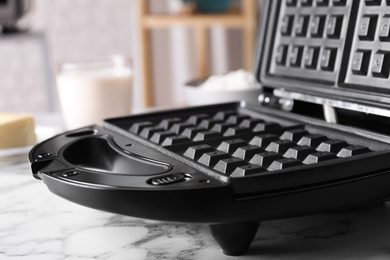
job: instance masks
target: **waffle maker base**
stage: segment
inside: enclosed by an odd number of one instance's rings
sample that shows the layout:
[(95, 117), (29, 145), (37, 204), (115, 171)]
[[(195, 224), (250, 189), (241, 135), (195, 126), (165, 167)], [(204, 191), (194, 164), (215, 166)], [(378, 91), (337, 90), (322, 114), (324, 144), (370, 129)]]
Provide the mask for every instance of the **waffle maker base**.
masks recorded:
[[(383, 137), (343, 126), (327, 125), (322, 121), (300, 116), (290, 120), (290, 114), (271, 109), (237, 103), (232, 103), (112, 119), (106, 121), (104, 127), (92, 126), (63, 133), (36, 146), (30, 154), (34, 176), (43, 180), (52, 192), (75, 203), (102, 210), (130, 216), (167, 221), (202, 223), (210, 225), (211, 233), (227, 255), (239, 255), (245, 253), (256, 234), (260, 221), (291, 217), (358, 206), (388, 199), (390, 195), (389, 187), (390, 145), (380, 141)], [(187, 122), (193, 115), (213, 117), (222, 111), (251, 119), (257, 119), (265, 125), (272, 119), (277, 126), (265, 131), (252, 132), (192, 142), (182, 142), (173, 145), (161, 146), (132, 133), (127, 129), (146, 121), (158, 125), (165, 119), (179, 118)], [(272, 138), (274, 143), (288, 144), (295, 143), (291, 148), (310, 147), (280, 138), (285, 133), (301, 133), (310, 137), (326, 136), (327, 140), (344, 140), (355, 147), (364, 147), (366, 152), (342, 158), (330, 152), (320, 152), (307, 148), (321, 159), (321, 154), (332, 157), (321, 162), (294, 164), (300, 160), (281, 156), (291, 149), (283, 152), (269, 152), (272, 142), (264, 148), (254, 144), (259, 137)], [(280, 163), (275, 166), (269, 161), (268, 170), (254, 159), (250, 162), (222, 151), (224, 144), (236, 144), (248, 150), (256, 149), (253, 157), (270, 154)], [(192, 158), (191, 147), (208, 148), (203, 154), (214, 154), (225, 156), (211, 168), (202, 162), (202, 155)], [(225, 170), (231, 162), (235, 170)], [(227, 162), (219, 169), (218, 163)], [(270, 169), (277, 166), (281, 169)]]

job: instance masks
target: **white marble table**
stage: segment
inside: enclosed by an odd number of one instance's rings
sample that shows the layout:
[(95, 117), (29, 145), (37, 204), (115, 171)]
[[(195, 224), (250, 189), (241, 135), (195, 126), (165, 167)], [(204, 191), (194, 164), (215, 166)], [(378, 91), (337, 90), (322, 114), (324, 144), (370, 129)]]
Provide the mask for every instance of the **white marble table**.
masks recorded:
[(211, 237), (207, 225), (167, 223), (140, 219), (103, 212), (81, 206), (67, 201), (50, 193), (42, 181), (35, 180), (31, 175), (28, 162), (24, 161), (17, 163), (0, 165), (0, 259), (30, 259), (45, 260), (64, 259), (68, 260), (105, 259), (211, 259), (215, 260), (226, 259), (341, 259), (390, 259), (390, 203), (384, 203), (362, 208), (340, 212), (283, 220), (263, 222), (248, 254), (241, 257), (230, 257), (223, 254)]

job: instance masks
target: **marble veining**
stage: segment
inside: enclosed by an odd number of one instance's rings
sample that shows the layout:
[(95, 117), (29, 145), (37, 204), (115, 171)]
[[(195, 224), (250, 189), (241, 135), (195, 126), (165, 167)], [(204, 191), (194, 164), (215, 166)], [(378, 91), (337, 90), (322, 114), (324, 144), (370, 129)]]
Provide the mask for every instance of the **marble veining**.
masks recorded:
[(115, 260), (128, 259), (209, 259), (215, 260), (234, 259), (358, 259), (390, 259), (390, 203), (382, 203), (346, 211), (289, 219), (263, 222), (255, 239), (247, 255), (240, 257), (225, 256), (211, 236), (207, 226), (196, 224), (171, 223), (141, 219), (104, 212), (84, 207), (65, 200), (49, 192), (43, 182), (34, 179), (31, 174), (28, 162), (24, 161), (18, 163), (8, 164), (0, 166), (0, 259), (74, 260), (101, 259), (111, 259)]

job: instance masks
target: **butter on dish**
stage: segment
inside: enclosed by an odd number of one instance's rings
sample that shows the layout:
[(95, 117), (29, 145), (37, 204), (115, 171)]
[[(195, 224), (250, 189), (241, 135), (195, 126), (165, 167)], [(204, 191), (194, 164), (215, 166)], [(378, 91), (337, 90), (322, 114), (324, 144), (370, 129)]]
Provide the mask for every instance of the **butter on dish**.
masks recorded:
[(29, 114), (15, 113), (0, 113), (0, 149), (19, 147), (31, 145), (35, 144), (37, 139), (35, 132), (34, 119), (33, 115)]

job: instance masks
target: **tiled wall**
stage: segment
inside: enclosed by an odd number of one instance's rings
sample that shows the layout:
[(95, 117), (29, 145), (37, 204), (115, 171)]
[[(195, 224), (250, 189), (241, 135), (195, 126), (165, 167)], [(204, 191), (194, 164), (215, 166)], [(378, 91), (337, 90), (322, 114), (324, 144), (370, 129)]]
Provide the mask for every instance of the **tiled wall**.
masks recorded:
[(0, 37), (0, 110), (11, 111), (21, 111), (40, 112), (47, 111), (49, 108), (47, 85), (44, 66), (45, 59), (43, 59), (44, 53), (41, 43), (43, 38), (39, 37)]

